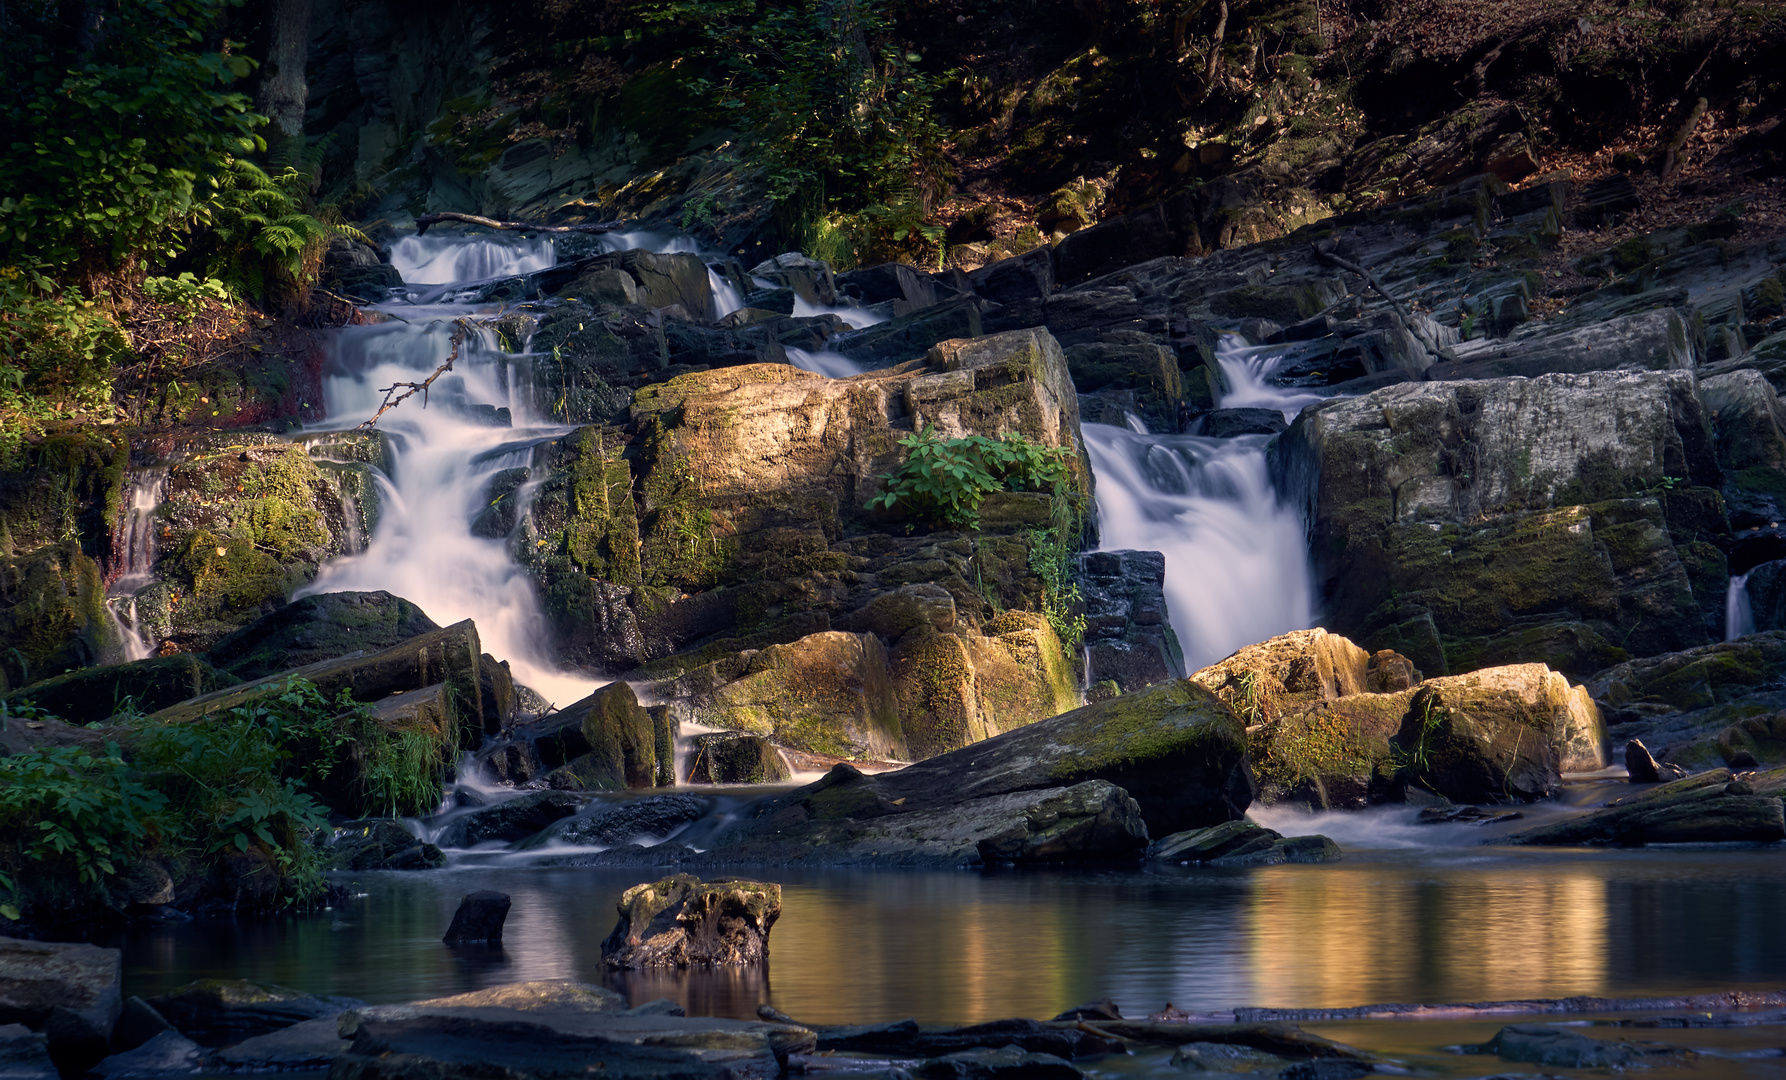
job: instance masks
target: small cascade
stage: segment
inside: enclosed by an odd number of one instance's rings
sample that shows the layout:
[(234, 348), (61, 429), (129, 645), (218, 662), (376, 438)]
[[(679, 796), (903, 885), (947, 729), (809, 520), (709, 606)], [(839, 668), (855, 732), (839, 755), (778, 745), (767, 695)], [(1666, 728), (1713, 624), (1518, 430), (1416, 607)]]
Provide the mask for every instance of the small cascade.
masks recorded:
[(551, 241), (544, 238), (525, 239), (517, 236), (466, 236), (443, 233), (402, 237), (391, 249), (391, 262), (407, 286), (441, 286), (522, 275), (549, 268), (556, 264), (556, 251)]
[(829, 351), (811, 352), (793, 347), (787, 347), (786, 351), (790, 363), (795, 367), (833, 379), (847, 378), (865, 373), (868, 369), (861, 364), (839, 353)]
[(1751, 604), (1747, 589), (1748, 574), (1731, 576), (1728, 584), (1725, 609), (1725, 625), (1724, 640), (1728, 641), (1755, 633), (1755, 626)]
[(168, 472), (163, 468), (132, 470), (126, 495), (126, 505), (115, 554), (123, 570), (108, 588), (105, 609), (122, 661), (137, 661), (154, 655), (155, 642), (138, 615), (137, 594), (151, 583), (153, 568), (159, 553), (159, 532), (156, 512), (161, 502)]
[[(1270, 477), (1265, 452), (1269, 436), (1249, 435), (1226, 439), (1170, 434), (1149, 434), (1136, 417), (1125, 427), (1085, 423), (1083, 429), (1095, 479), (1102, 550), (1157, 550), (1165, 554), (1168, 613), (1189, 670), (1197, 670), (1248, 644), (1312, 625), (1316, 614), (1304, 524), (1295, 510), (1280, 500)], [(1219, 403), (1221, 408), (1252, 407), (1276, 409), (1289, 417), (1325, 395), (1273, 386), (1268, 379), (1279, 360), (1270, 350), (1247, 346), (1238, 335), (1225, 335), (1216, 355), (1229, 388)]]
[[(324, 394), (332, 427), (352, 427), (375, 414), (385, 399), (385, 387), (425, 380), (453, 356), (453, 369), (436, 380), (425, 399), (420, 393), (384, 413), (377, 425), (391, 437), (388, 471), (377, 476), (380, 512), (375, 532), (358, 552), (331, 560), (299, 595), (328, 592), (385, 590), (413, 601), (440, 625), (473, 618), (485, 650), (510, 662), (515, 678), (551, 700), (567, 703), (585, 696), (605, 681), (562, 668), (551, 660), (544, 619), (530, 574), (510, 556), (507, 541), (473, 535), (472, 523), (485, 507), (490, 483), (504, 470), (531, 467), (535, 447), (570, 430), (547, 422), (536, 412), (523, 365), (500, 349), (493, 329), (481, 322), (496, 309), (459, 304), (386, 304), (397, 320), (340, 329), (324, 374)], [(408, 272), (438, 277), (447, 272), (491, 276), (549, 267), (555, 254), (550, 244), (448, 236), (400, 240)], [(508, 409), (513, 427), (493, 422), (494, 409)]]

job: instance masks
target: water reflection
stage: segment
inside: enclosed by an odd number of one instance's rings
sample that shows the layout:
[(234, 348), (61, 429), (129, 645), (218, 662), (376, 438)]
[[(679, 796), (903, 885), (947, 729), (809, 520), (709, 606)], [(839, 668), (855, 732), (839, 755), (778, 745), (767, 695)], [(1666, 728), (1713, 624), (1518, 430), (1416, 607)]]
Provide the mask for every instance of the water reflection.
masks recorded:
[[(1012, 1015), (1042, 1016), (1108, 994), (1131, 1016), (1172, 1004), (1206, 1011), (1236, 1006), (1333, 1007), (1388, 1001), (1453, 1001), (1583, 994), (1630, 996), (1776, 984), (1786, 969), (1786, 861), (1772, 850), (1566, 853), (1444, 849), (1416, 853), (1351, 853), (1343, 864), (1236, 871), (1164, 868), (1137, 873), (895, 873), (783, 871), (785, 913), (773, 932), (768, 971), (604, 974), (599, 944), (613, 927), (618, 894), (649, 874), (636, 870), (476, 870), (364, 876), (356, 884), (366, 894), (342, 910), (265, 922), (214, 920), (137, 931), (126, 943), (127, 993), (153, 994), (198, 977), (241, 977), (379, 1001), (416, 999), (522, 979), (565, 978), (608, 982), (637, 1002), (670, 996), (698, 1015), (751, 1016), (764, 1001), (810, 1022), (831, 1023), (914, 1016), (927, 1022), (970, 1022)], [(480, 887), (501, 889), (515, 901), (500, 950), (449, 950), (439, 940), (461, 895)]]

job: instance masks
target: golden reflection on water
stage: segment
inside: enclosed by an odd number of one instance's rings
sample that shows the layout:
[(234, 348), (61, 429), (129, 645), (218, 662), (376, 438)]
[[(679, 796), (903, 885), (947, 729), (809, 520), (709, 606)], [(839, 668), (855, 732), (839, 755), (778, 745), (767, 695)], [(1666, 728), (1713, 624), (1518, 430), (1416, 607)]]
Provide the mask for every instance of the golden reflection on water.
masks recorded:
[(1273, 866), (1256, 872), (1245, 909), (1255, 1005), (1285, 1007), (1344, 1007), (1392, 1000), (1395, 991), (1419, 985), (1427, 1000), (1454, 1001), (1597, 993), (1607, 984), (1607, 882), (1600, 868), (1522, 872), (1505, 864), (1476, 872), (1451, 868), (1442, 875), (1388, 879), (1378, 867), (1341, 865), (1318, 867)]

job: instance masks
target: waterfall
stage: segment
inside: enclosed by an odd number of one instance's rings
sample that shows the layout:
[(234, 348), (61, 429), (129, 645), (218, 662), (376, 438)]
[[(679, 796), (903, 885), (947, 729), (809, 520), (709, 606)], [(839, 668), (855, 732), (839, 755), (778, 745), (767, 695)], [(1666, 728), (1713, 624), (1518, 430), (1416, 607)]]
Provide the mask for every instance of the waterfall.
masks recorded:
[(155, 642), (138, 617), (136, 594), (152, 582), (153, 567), (159, 553), (157, 514), (168, 472), (163, 468), (131, 471), (124, 517), (114, 555), (121, 564), (121, 572), (108, 588), (105, 611), (123, 661), (142, 660), (154, 655)]
[(402, 237), (391, 249), (391, 262), (406, 285), (452, 285), (521, 275), (552, 267), (556, 264), (556, 251), (550, 240), (543, 238), (524, 239), (518, 236), (468, 236), (438, 233), (432, 236), (416, 235)]
[(1724, 640), (1728, 641), (1755, 633), (1755, 627), (1750, 600), (1747, 589), (1748, 574), (1731, 576), (1728, 584), (1725, 609), (1725, 629)]
[[(330, 428), (351, 428), (374, 414), (385, 397), (384, 387), (427, 379), (452, 353), (455, 333), (462, 337), (452, 371), (436, 380), (425, 400), (419, 393), (387, 412), (376, 423), (390, 437), (388, 471), (374, 476), (381, 496), (378, 522), (363, 549), (331, 560), (300, 594), (385, 590), (414, 602), (440, 625), (473, 618), (485, 650), (510, 663), (515, 679), (561, 705), (578, 700), (606, 681), (560, 667), (552, 658), (546, 624), (530, 574), (510, 557), (506, 540), (478, 537), (470, 530), (497, 472), (531, 466), (534, 447), (572, 429), (547, 423), (535, 410), (523, 365), (499, 349), (494, 332), (476, 320), (490, 312), (469, 305), (396, 303), (384, 306), (399, 320), (340, 329), (323, 376)], [(438, 276), (442, 269), (488, 277), (553, 265), (551, 244), (443, 236), (400, 240), (408, 273)], [(510, 409), (513, 428), (495, 423), (490, 407)]]
[[(1083, 429), (1095, 479), (1102, 550), (1159, 550), (1166, 558), (1165, 592), (1169, 617), (1192, 672), (1226, 656), (1242, 646), (1313, 625), (1316, 613), (1304, 525), (1296, 511), (1279, 499), (1268, 472), (1265, 450), (1270, 436), (1248, 435), (1228, 439), (1149, 433), (1108, 425), (1084, 424)], [(1279, 359), (1268, 350), (1248, 347), (1232, 334), (1224, 338), (1216, 356), (1228, 386), (1220, 406), (1275, 408), (1290, 417), (1323, 394), (1271, 386), (1267, 379)]]
[(867, 369), (861, 364), (839, 353), (830, 351), (812, 352), (789, 346), (785, 349), (790, 363), (795, 367), (833, 379), (846, 378), (864, 373)]

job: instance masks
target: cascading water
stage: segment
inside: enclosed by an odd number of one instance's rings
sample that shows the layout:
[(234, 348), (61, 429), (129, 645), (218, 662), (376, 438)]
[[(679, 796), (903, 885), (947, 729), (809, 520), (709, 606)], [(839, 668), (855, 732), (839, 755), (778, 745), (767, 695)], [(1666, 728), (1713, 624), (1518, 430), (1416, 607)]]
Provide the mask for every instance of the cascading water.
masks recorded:
[(1755, 633), (1755, 625), (1747, 586), (1748, 574), (1731, 576), (1728, 584), (1725, 611), (1725, 641)]
[[(1086, 424), (1083, 428), (1095, 478), (1102, 550), (1160, 550), (1166, 557), (1165, 593), (1171, 622), (1183, 650), (1188, 670), (1197, 670), (1248, 644), (1313, 624), (1315, 609), (1303, 521), (1293, 509), (1280, 501), (1269, 476), (1264, 452), (1269, 436), (1249, 435), (1226, 439), (1179, 435), (1153, 435), (1108, 425)], [(1290, 416), (1321, 395), (1273, 387), (1266, 381), (1275, 359), (1228, 336), (1216, 355), (1230, 389), (1220, 406), (1275, 408)]]
[(145, 659), (153, 655), (155, 643), (138, 617), (136, 594), (152, 582), (152, 570), (159, 551), (156, 511), (161, 502), (167, 471), (162, 469), (132, 471), (128, 492), (124, 534), (117, 554), (123, 561), (123, 571), (108, 588), (106, 610), (123, 660), (130, 661)]
[(833, 379), (840, 379), (862, 374), (867, 370), (865, 366), (839, 353), (829, 351), (811, 352), (793, 347), (786, 347), (786, 352), (790, 363), (795, 367)]
[(391, 248), (391, 262), (406, 285), (415, 286), (463, 284), (525, 274), (552, 267), (556, 264), (556, 250), (550, 239), (513, 237), (468, 239), (457, 235), (438, 233), (432, 236), (416, 235), (403, 237)]
[[(374, 415), (392, 384), (424, 381), (457, 349), (453, 369), (433, 383), (426, 399), (418, 393), (381, 416), (377, 424), (390, 441), (388, 474), (378, 477), (381, 514), (365, 550), (330, 561), (302, 594), (382, 589), (411, 600), (442, 625), (473, 618), (485, 649), (510, 663), (515, 678), (561, 706), (587, 695), (604, 681), (561, 668), (550, 659), (542, 615), (530, 576), (510, 558), (505, 540), (474, 536), (472, 527), (493, 477), (504, 470), (530, 467), (534, 446), (570, 429), (545, 423), (534, 409), (524, 360), (500, 351), (493, 331), (477, 321), (490, 311), (465, 304), (385, 304), (392, 321), (341, 329), (325, 374), (324, 392), (332, 427), (350, 427)], [(443, 269), (495, 278), (552, 265), (551, 244), (443, 236), (401, 240), (392, 253), (405, 252), (404, 272), (438, 277)], [(492, 424), (491, 406), (508, 409), (514, 427)]]

